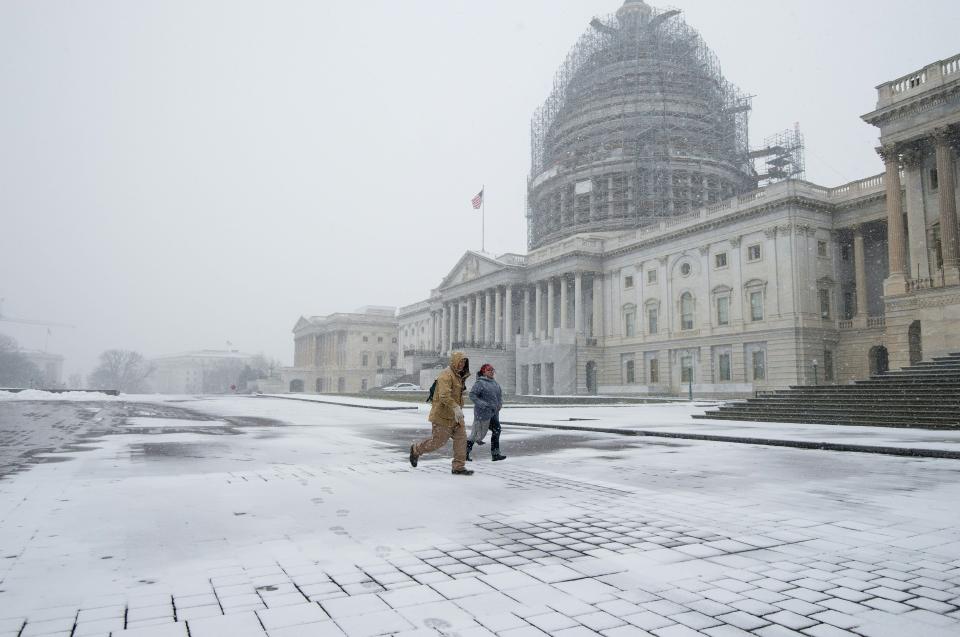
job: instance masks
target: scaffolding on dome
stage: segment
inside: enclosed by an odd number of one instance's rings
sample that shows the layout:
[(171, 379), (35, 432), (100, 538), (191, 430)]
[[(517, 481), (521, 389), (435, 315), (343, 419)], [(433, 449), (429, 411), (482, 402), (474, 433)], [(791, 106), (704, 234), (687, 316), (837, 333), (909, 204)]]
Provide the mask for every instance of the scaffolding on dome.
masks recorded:
[[(553, 90), (531, 119), (531, 168), (528, 201), (528, 243), (531, 249), (575, 232), (637, 227), (661, 217), (677, 215), (754, 188), (758, 179), (749, 150), (748, 125), (752, 99), (723, 77), (717, 59), (700, 37), (673, 9), (655, 10), (638, 0), (628, 0), (616, 14), (594, 19), (569, 53), (554, 78)], [(567, 182), (557, 175), (578, 175)]]
[(805, 179), (804, 139), (797, 123), (794, 127), (765, 138), (762, 146), (749, 154), (754, 163), (759, 185), (765, 185), (789, 179)]

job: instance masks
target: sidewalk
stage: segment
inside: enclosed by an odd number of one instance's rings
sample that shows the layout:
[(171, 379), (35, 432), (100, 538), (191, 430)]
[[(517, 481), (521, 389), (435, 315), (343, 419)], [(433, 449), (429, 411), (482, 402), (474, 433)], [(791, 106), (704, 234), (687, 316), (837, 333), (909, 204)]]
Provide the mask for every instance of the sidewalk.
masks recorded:
[[(0, 481), (0, 633), (1, 637), (296, 637), (305, 635), (435, 637), (583, 637), (945, 637), (960, 632), (960, 476), (952, 460), (835, 453), (680, 440), (659, 440), (575, 431), (511, 428), (504, 432), (505, 463), (477, 455), (472, 478), (451, 477), (449, 452), (423, 457), (415, 470), (405, 461), (409, 440), (427, 435), (423, 412), (371, 410), (298, 401), (239, 397), (139, 398), (137, 404), (85, 405), (103, 435), (53, 461)], [(59, 422), (61, 415), (46, 406), (33, 411)]]

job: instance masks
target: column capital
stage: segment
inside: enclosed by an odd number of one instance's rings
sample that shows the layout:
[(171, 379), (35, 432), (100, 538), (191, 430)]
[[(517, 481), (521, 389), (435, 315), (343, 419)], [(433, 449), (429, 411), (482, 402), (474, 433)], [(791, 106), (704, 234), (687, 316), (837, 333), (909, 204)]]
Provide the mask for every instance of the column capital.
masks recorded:
[(886, 164), (894, 164), (899, 163), (899, 158), (900, 150), (896, 144), (888, 144), (886, 145), (880, 146), (875, 149), (878, 154), (884, 162)]

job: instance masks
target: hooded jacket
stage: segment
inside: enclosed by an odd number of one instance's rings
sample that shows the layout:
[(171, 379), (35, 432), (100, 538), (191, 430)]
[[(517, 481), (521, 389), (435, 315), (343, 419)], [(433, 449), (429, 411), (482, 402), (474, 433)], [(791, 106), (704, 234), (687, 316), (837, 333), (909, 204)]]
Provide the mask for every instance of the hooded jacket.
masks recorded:
[(496, 380), (481, 375), (476, 381), (472, 387), (469, 395), (474, 404), (474, 420), (484, 422), (491, 420), (498, 413), (502, 406), (502, 390)]
[[(462, 351), (452, 352), (450, 365), (440, 373), (437, 379), (432, 407), (428, 418), (431, 423), (453, 427), (456, 423), (455, 407), (463, 407), (463, 394), (465, 387), (464, 379), (469, 376), (469, 360)], [(463, 370), (458, 374), (455, 369), (460, 360), (467, 360)]]

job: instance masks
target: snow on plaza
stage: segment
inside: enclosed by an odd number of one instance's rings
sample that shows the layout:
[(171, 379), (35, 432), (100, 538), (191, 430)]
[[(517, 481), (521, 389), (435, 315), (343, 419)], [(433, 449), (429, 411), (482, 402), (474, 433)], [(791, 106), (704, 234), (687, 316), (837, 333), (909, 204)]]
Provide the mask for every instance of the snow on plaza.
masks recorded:
[[(726, 636), (955, 635), (960, 629), (960, 452), (960, 433), (690, 420), (708, 404), (573, 406), (507, 405), (502, 413), (504, 462), (491, 463), (487, 447), (474, 448), (471, 477), (450, 475), (450, 445), (409, 466), (409, 443), (428, 434), (427, 414), (418, 404), (339, 397), (240, 397), (58, 395), (0, 393), (3, 478), (0, 482), (0, 635), (244, 636), (249, 635), (587, 635)], [(779, 446), (802, 442), (842, 443), (851, 436), (886, 453), (821, 450)]]

